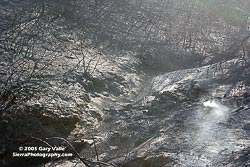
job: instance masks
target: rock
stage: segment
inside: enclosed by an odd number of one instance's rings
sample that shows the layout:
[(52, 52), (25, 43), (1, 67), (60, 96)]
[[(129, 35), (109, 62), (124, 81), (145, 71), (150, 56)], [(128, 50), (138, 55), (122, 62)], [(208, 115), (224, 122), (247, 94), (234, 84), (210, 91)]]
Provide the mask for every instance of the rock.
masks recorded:
[(125, 110), (129, 110), (133, 108), (133, 105), (129, 103), (130, 104), (125, 104), (124, 107)]
[(129, 103), (135, 103), (135, 101), (131, 99), (129, 99)]
[(107, 92), (102, 92), (102, 93), (104, 96), (109, 97), (109, 93)]
[(102, 96), (98, 93), (95, 93), (96, 97), (100, 97)]
[(102, 111), (109, 111), (111, 109), (106, 107), (102, 109), (104, 110)]
[[(81, 139), (83, 140), (78, 140), (70, 142), (71, 144), (78, 153), (79, 153), (84, 149), (90, 148), (93, 144), (93, 140)], [(62, 144), (68, 148), (67, 150), (72, 152), (72, 148), (66, 143), (65, 142)]]
[(94, 83), (91, 81), (87, 81), (87, 90), (94, 90)]
[(59, 119), (63, 122), (65, 126), (71, 126), (69, 127), (75, 126), (76, 123), (80, 121), (80, 119), (78, 115), (74, 114), (73, 115), (63, 116), (62, 115)]
[(115, 99), (111, 99), (112, 102), (117, 102), (117, 100)]

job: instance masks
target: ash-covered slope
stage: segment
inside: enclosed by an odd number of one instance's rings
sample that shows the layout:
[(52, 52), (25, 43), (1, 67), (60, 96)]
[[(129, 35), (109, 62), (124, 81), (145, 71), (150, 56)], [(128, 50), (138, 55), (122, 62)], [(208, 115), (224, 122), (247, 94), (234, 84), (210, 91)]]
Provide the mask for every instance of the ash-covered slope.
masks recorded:
[[(0, 142), (0, 166), (85, 166), (105, 166), (141, 167), (184, 166), (247, 166), (249, 159), (249, 45), (248, 19), (247, 2), (241, 1), (238, 8), (214, 2), (172, 0), (168, 1), (156, 0), (119, 1), (77, 0), (72, 1), (64, 0), (17, 0), (13, 1), (3, 0), (0, 4)], [(13, 158), (12, 153), (20, 147), (55, 146), (67, 146), (67, 151), (75, 153), (73, 158)], [(231, 15), (225, 15), (229, 10)]]
[[(182, 167), (193, 166), (197, 167), (218, 166), (249, 166), (249, 96), (245, 95), (249, 92), (249, 87), (246, 82), (244, 74), (238, 74), (239, 64), (237, 64), (237, 59), (224, 63), (224, 71), (216, 71), (215, 65), (176, 71), (147, 78), (137, 91), (133, 91), (129, 99), (133, 99), (133, 101), (125, 101), (112, 97), (94, 97), (91, 103), (104, 114), (103, 120), (94, 132), (97, 142), (97, 150), (99, 160), (111, 164), (124, 167), (146, 167), (178, 166)], [(85, 157), (96, 159), (96, 154), (94, 147), (84, 150), (80, 153)], [(46, 164), (49, 166), (68, 166), (75, 165), (76, 162), (68, 161), (57, 161), (59, 162)], [(105, 105), (95, 105), (101, 98)]]
[[(225, 63), (225, 71), (216, 72), (213, 68), (206, 67), (177, 71), (153, 77), (147, 86), (143, 88), (146, 93), (141, 101), (137, 103), (133, 109), (128, 109), (118, 110), (113, 124), (114, 129), (108, 142), (112, 145), (119, 146), (116, 148), (124, 151), (124, 147), (131, 149), (127, 152), (125, 160), (120, 159), (119, 161), (124, 167), (133, 166), (197, 166), (245, 166), (249, 165), (249, 154), (245, 151), (249, 149), (249, 129), (247, 128), (249, 123), (249, 97), (243, 97), (249, 90), (249, 86), (243, 84), (245, 76), (241, 78), (239, 74), (235, 74), (233, 69), (237, 68), (236, 60)], [(120, 138), (120, 144), (112, 142)], [(243, 157), (241, 151), (245, 152)], [(239, 156), (242, 160), (240, 163)]]

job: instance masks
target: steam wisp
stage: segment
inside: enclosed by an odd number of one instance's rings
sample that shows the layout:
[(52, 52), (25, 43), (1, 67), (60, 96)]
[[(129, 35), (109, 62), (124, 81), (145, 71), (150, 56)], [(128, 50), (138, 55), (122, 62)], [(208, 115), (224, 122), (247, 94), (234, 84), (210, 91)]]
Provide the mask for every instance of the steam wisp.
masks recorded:
[(186, 135), (186, 137), (193, 140), (189, 142), (192, 146), (190, 151), (182, 154), (181, 153), (180, 158), (183, 166), (197, 166), (202, 167), (213, 166), (213, 162), (222, 158), (224, 153), (229, 153), (236, 150), (236, 146), (237, 140), (232, 130), (226, 128), (222, 123), (226, 123), (229, 117), (229, 112), (230, 112), (229, 108), (216, 101), (212, 100), (213, 101), (206, 101), (202, 103), (200, 108), (195, 112), (197, 113), (196, 118), (192, 118), (190, 121), (192, 122), (188, 128)]

